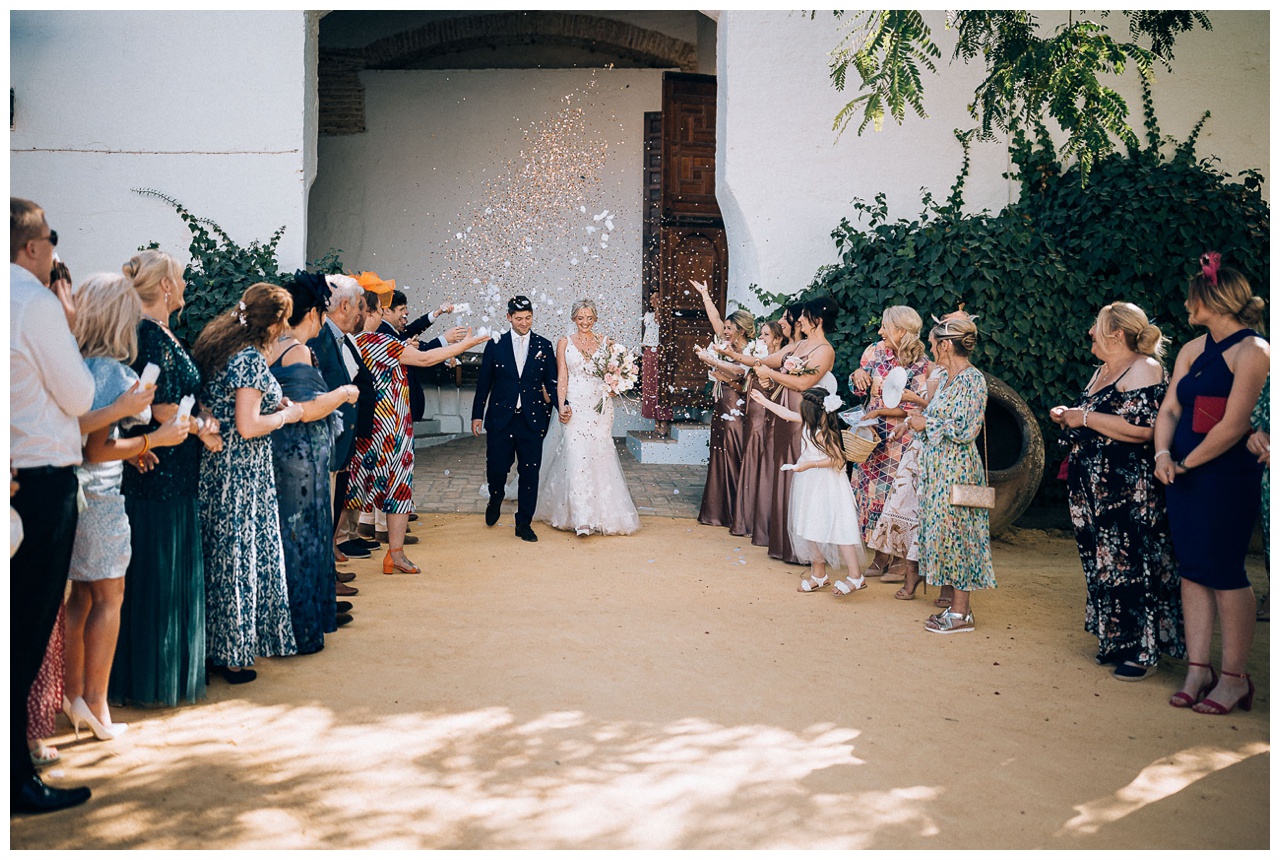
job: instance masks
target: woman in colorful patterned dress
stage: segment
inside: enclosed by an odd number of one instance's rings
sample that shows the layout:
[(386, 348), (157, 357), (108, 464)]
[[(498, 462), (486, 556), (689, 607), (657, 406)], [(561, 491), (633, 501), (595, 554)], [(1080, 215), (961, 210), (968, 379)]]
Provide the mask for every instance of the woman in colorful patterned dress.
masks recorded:
[[(870, 547), (870, 537), (876, 528), (885, 504), (891, 492), (904, 454), (912, 442), (911, 434), (895, 435), (894, 430), (909, 413), (912, 403), (905, 402), (894, 408), (887, 408), (883, 399), (883, 384), (890, 371), (901, 366), (907, 373), (907, 389), (920, 398), (925, 392), (925, 381), (929, 363), (920, 336), (923, 323), (918, 313), (908, 306), (892, 306), (885, 309), (878, 332), (882, 340), (867, 348), (862, 355), (859, 368), (850, 375), (850, 387), (860, 395), (870, 394), (865, 419), (877, 419), (873, 429), (881, 441), (863, 463), (854, 466), (851, 478), (860, 518), (861, 532)], [(887, 569), (893, 555), (878, 549), (865, 575), (882, 577), (883, 582), (904, 582), (905, 572)]]
[(1059, 406), (1050, 411), (1051, 420), (1065, 428), (1064, 439), (1069, 444), (1068, 473), (1069, 504), (1086, 583), (1085, 629), (1099, 638), (1098, 664), (1115, 665), (1114, 678), (1124, 681), (1140, 681), (1155, 672), (1161, 653), (1177, 658), (1185, 657), (1179, 579), (1173, 557), (1163, 490), (1154, 477), (1153, 425), (1165, 392), (1165, 372), (1160, 363), (1164, 338), (1138, 306), (1120, 301), (1103, 307), (1090, 331), (1092, 352), (1102, 362), (1074, 407)]
[[(1247, 448), (1265, 468), (1263, 473), (1261, 489), (1261, 525), (1263, 541), (1264, 557), (1269, 585), (1269, 385), (1265, 383), (1250, 420), (1254, 432), (1248, 437)], [(1269, 586), (1268, 593), (1258, 597), (1256, 617), (1258, 621), (1269, 621)]]
[[(416, 574), (422, 571), (404, 554), (404, 541), (410, 514), (413, 510), (412, 481), (414, 454), (406, 366), (428, 367), (443, 362), (487, 340), (488, 336), (467, 336), (457, 343), (424, 351), (389, 335), (367, 329), (354, 337), (361, 359), (371, 372), (376, 395), (372, 436), (358, 439), (350, 466), (346, 508), (357, 511), (368, 505), (387, 514), (388, 551), (383, 561), (383, 572)], [(376, 328), (380, 321), (369, 314), (365, 323)]]
[[(744, 433), (747, 404), (744, 388), (746, 370), (743, 365), (727, 359), (720, 353), (701, 349), (696, 352), (699, 359), (711, 369), (707, 372), (721, 394), (713, 404), (708, 468), (698, 520), (702, 524), (726, 527), (731, 525), (738, 492), (745, 438)], [(701, 296), (716, 339), (727, 346), (728, 351), (739, 354), (752, 351), (749, 347), (755, 336), (755, 320), (750, 312), (740, 309), (722, 319), (705, 283), (690, 281)]]
[[(1219, 254), (1212, 252), (1201, 257), (1202, 272), (1190, 281), (1186, 303), (1190, 323), (1209, 331), (1181, 348), (1155, 427), (1155, 476), (1165, 485), (1169, 519), (1182, 587), (1188, 670), (1182, 689), (1171, 698), (1169, 705), (1222, 716), (1236, 708), (1251, 710), (1255, 688), (1246, 670), (1256, 622), (1256, 600), (1243, 563), (1259, 512), (1262, 466), (1247, 448), (1250, 415), (1269, 373), (1269, 344), (1254, 330), (1265, 321), (1266, 301), (1254, 295), (1247, 280), (1236, 270), (1220, 266)], [(1214, 621), (1221, 622), (1222, 672), (1217, 678), (1210, 662)]]
[(299, 271), (287, 287), (293, 304), (288, 329), (273, 346), (270, 368), (285, 397), (303, 407), (302, 419), (271, 434), (280, 524), (291, 622), (299, 655), (314, 653), (324, 648), (324, 634), (337, 631), (338, 622), (334, 583), (333, 529), (328, 467), (333, 441), (340, 419), (335, 411), (343, 403), (356, 403), (360, 390), (349, 383), (330, 391), (306, 343), (319, 334), (330, 293), (325, 277)]
[[(124, 468), (122, 491), (131, 528), (131, 549), (119, 631), (107, 698), (110, 704), (170, 708), (182, 702), (194, 703), (206, 696), (205, 570), (200, 536), (197, 491), (201, 451), (217, 452), (223, 448), (219, 422), (202, 407), (197, 429), (180, 446), (149, 449), (138, 468)], [(140, 374), (148, 363), (161, 368), (151, 406), (152, 421), (132, 433), (152, 433), (175, 415), (184, 396), (198, 397), (202, 381), (196, 364), (169, 329), (169, 318), (184, 306), (183, 267), (168, 253), (151, 250), (140, 252), (121, 267), (142, 302), (142, 320), (137, 329), (138, 351), (131, 369)]]
[(292, 306), (290, 294), (279, 286), (259, 282), (248, 289), (237, 306), (211, 321), (201, 333), (192, 350), (205, 378), (202, 399), (223, 427), (224, 450), (201, 458), (199, 494), (206, 577), (208, 662), (213, 670), (235, 685), (256, 679), (252, 666), (257, 656), (283, 656), (297, 653), (289, 607), (270, 434), (303, 418), (303, 406), (285, 400), (264, 355), (285, 329)]
[(956, 485), (985, 485), (985, 470), (974, 441), (983, 427), (988, 390), (984, 376), (968, 359), (977, 342), (977, 327), (969, 318), (948, 318), (934, 326), (929, 335), (930, 351), (943, 372), (937, 392), (924, 410), (906, 419), (911, 429), (921, 434), (919, 505), (920, 509), (919, 549), (920, 565), (929, 584), (953, 588), (952, 606), (928, 618), (924, 627), (930, 632), (945, 634), (969, 632), (975, 629), (969, 594), (976, 589), (996, 587), (990, 547), (988, 509), (951, 504), (951, 488)]

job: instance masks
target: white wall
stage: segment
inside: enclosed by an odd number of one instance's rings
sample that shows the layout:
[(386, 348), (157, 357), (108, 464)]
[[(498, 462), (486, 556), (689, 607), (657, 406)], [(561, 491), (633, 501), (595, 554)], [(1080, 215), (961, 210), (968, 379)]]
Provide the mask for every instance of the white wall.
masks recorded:
[[(910, 113), (902, 127), (887, 120), (882, 132), (855, 133), (858, 121), (838, 139), (831, 126), (839, 109), (856, 95), (857, 78), (853, 71), (843, 94), (832, 87), (827, 63), (842, 34), (830, 13), (785, 12), (725, 11), (718, 18), (719, 130), (717, 187), (729, 241), (731, 298), (755, 307), (748, 285), (754, 283), (769, 291), (793, 292), (808, 285), (819, 266), (838, 261), (830, 233), (844, 216), (852, 216), (851, 199), (870, 200), (885, 191), (893, 218), (919, 215), (922, 186), (943, 200), (961, 167), (962, 151), (951, 130), (975, 125), (965, 110), (983, 71), (948, 62), (955, 42), (941, 11), (924, 13), (943, 55), (937, 75), (925, 74), (927, 120)], [(1205, 109), (1214, 113), (1197, 145), (1200, 156), (1217, 155), (1228, 173), (1257, 167), (1272, 181), (1269, 158), (1269, 15), (1265, 12), (1209, 12), (1214, 31), (1184, 34), (1177, 42), (1172, 73), (1159, 69), (1153, 95), (1162, 132), (1183, 140)], [(971, 174), (966, 185), (966, 209), (999, 211), (1016, 196), (1016, 184), (1001, 177), (1009, 168), (1006, 143), (974, 143)], [(1141, 134), (1141, 105), (1136, 77), (1131, 75), (1117, 83), (1133, 114), (1130, 123)], [(1066, 19), (1065, 13), (1037, 13), (1049, 26)], [(1113, 27), (1124, 25), (1118, 14), (1109, 19)]]
[(194, 214), (215, 220), (239, 243), (268, 238), (281, 225), (288, 226), (278, 250), (283, 265), (294, 268), (304, 262), (306, 219), (305, 133), (307, 20), (304, 12), (11, 12), (11, 83), (16, 93), (10, 167), (11, 194), (37, 200), (61, 238), (58, 250), (77, 280), (93, 271), (116, 270), (139, 246), (153, 240), (186, 262), (190, 236), (171, 206), (133, 193), (131, 187), (153, 187), (183, 202)]
[[(639, 337), (643, 128), (643, 112), (661, 107), (661, 71), (657, 70), (478, 70), (470, 71), (366, 71), (360, 76), (366, 88), (366, 133), (321, 138), (318, 175), (311, 198), (309, 251), (313, 257), (337, 247), (348, 270), (373, 269), (407, 293), (411, 315), (424, 312), (446, 298), (472, 304), (471, 324), (505, 329), (505, 301), (520, 292), (535, 300), (535, 330), (553, 339), (569, 330), (570, 302), (587, 295), (598, 303), (599, 329), (634, 345)], [(603, 223), (592, 219), (605, 209), (617, 214), (607, 250), (598, 247)], [(584, 111), (579, 131), (555, 129), (577, 109)], [(586, 164), (587, 176), (564, 166), (574, 158)], [(550, 132), (550, 145), (533, 139), (541, 132)], [(485, 296), (491, 280), (497, 293)]]

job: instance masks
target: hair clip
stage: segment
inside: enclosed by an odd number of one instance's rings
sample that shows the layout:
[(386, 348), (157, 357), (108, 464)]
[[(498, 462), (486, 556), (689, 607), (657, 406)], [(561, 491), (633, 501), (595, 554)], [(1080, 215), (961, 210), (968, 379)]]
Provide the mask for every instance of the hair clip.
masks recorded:
[(1221, 253), (1214, 251), (1210, 251), (1202, 254), (1199, 260), (1204, 277), (1214, 286), (1218, 286), (1218, 272), (1220, 268), (1221, 260)]

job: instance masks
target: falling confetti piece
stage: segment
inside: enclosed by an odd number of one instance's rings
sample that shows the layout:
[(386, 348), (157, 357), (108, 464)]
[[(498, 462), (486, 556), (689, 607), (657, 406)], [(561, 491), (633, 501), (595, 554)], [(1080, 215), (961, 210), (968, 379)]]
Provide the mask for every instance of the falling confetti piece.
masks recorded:
[(450, 476), (451, 472), (450, 470), (444, 470), (444, 473), (442, 473), (446, 476)]
[(680, 493), (679, 489), (676, 489), (672, 492), (674, 492), (674, 495), (679, 495)]

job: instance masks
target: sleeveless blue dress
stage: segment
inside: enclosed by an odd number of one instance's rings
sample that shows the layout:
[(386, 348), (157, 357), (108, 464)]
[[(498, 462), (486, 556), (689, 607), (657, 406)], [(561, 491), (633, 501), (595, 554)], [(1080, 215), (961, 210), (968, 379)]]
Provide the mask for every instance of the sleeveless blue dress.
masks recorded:
[[(1244, 566), (1244, 559), (1261, 505), (1261, 484), (1263, 468), (1246, 448), (1247, 437), (1242, 437), (1234, 446), (1216, 458), (1179, 476), (1166, 489), (1166, 501), (1173, 545), (1181, 578), (1215, 590), (1232, 590), (1250, 587)], [(1193, 431), (1194, 402), (1197, 396), (1228, 397), (1235, 378), (1222, 357), (1224, 352), (1244, 339), (1259, 335), (1245, 328), (1217, 342), (1207, 335), (1205, 348), (1180, 381), (1176, 392), (1182, 411), (1170, 449), (1175, 462), (1187, 456), (1206, 436)]]

